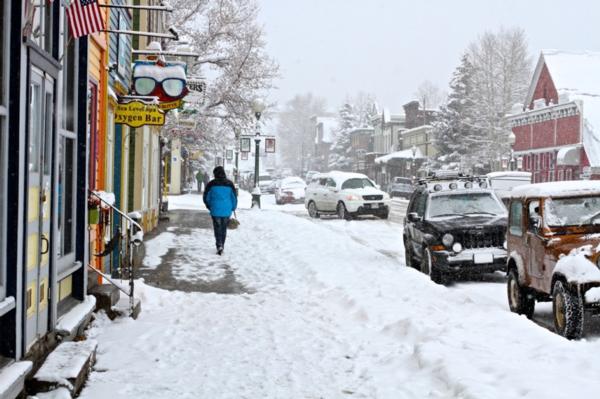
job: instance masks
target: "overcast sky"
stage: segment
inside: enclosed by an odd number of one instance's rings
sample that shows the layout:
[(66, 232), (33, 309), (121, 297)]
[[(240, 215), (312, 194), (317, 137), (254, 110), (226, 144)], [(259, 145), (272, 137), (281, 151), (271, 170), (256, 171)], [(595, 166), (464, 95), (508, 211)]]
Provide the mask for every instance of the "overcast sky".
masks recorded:
[(495, 30), (501, 27), (522, 27), (526, 31), (530, 51), (536, 60), (540, 49), (600, 50), (600, 0), (356, 0), (258, 0), (261, 7), (260, 20), (266, 30), (267, 50), (280, 64), (282, 77), (277, 83), (279, 89), (272, 94), (273, 99), (283, 104), (296, 94), (309, 92), (326, 98), (331, 109), (336, 109), (347, 95), (352, 95), (361, 90), (375, 95), (381, 105), (389, 108), (393, 112), (400, 111), (402, 104), (414, 97), (414, 92), (422, 81), (429, 80), (445, 90), (463, 50), (485, 30)]

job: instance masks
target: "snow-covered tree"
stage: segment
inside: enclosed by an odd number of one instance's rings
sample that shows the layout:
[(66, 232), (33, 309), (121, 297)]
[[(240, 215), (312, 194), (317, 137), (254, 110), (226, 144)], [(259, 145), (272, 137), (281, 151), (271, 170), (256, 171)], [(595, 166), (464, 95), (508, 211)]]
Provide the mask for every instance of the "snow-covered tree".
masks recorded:
[(441, 107), (437, 119), (433, 124), (433, 133), (435, 145), (438, 151), (437, 161), (445, 168), (458, 168), (460, 162), (467, 166), (476, 162), (479, 152), (481, 132), (474, 124), (475, 112), (473, 95), (475, 70), (470, 60), (469, 54), (464, 54), (459, 65), (454, 72), (450, 84), (450, 91), (446, 104)]
[(469, 52), (475, 71), (473, 78), (473, 99), (475, 111), (474, 125), (482, 131), (482, 136), (479, 141), (484, 155), (491, 164), (509, 153), (508, 137), (510, 130), (506, 124), (505, 117), (515, 103), (522, 102), (527, 90), (530, 79), (532, 62), (528, 52), (525, 34), (522, 29), (502, 29), (496, 33), (486, 31), (478, 40), (470, 45)]
[(348, 97), (345, 102), (340, 108), (338, 114), (338, 129), (336, 132), (336, 137), (329, 156), (329, 168), (331, 169), (351, 171), (352, 167), (352, 157), (351, 159), (352, 144), (351, 131), (360, 127), (372, 127), (372, 120), (375, 115), (375, 109), (374, 105), (375, 101), (373, 96), (360, 91), (355, 97)]
[(180, 33), (181, 42), (168, 42), (167, 50), (176, 50), (178, 45), (192, 47), (186, 50), (201, 54), (197, 60), (188, 60), (188, 76), (203, 77), (206, 82), (206, 88), (201, 101), (192, 102), (187, 105), (197, 110), (193, 117), (209, 131), (197, 129), (198, 134), (203, 136), (212, 135), (216, 138), (220, 138), (225, 130), (230, 136), (235, 129), (250, 129), (254, 123), (254, 117), (251, 111), (251, 103), (255, 98), (264, 96), (273, 86), (273, 81), (278, 75), (278, 65), (266, 54), (264, 33), (258, 22), (258, 5), (256, 0), (170, 0), (174, 12), (167, 23), (175, 26)]
[(349, 103), (344, 103), (339, 110), (338, 119), (338, 129), (336, 133), (335, 141), (331, 149), (329, 156), (329, 167), (330, 169), (351, 171), (352, 161), (350, 156), (352, 143), (350, 133), (358, 124), (359, 117), (355, 113), (353, 106)]
[(277, 126), (277, 134), (280, 139), (279, 144), (281, 159), (283, 166), (295, 169), (299, 173), (304, 171), (307, 166), (311, 164), (310, 158), (314, 155), (315, 143), (315, 127), (311, 119), (314, 116), (322, 115), (326, 113), (326, 101), (322, 98), (316, 97), (309, 93), (302, 95), (296, 95), (292, 100), (288, 101), (284, 108), (279, 114)]
[(419, 101), (423, 106), (424, 109), (434, 109), (440, 106), (443, 102), (446, 95), (438, 86), (427, 80), (421, 83), (414, 94)]

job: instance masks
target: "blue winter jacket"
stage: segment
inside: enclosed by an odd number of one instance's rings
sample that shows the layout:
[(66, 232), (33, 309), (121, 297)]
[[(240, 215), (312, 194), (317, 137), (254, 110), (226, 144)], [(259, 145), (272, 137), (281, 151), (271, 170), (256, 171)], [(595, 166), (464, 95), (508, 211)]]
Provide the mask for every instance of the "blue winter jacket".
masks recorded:
[(234, 184), (229, 180), (225, 178), (216, 178), (208, 183), (203, 195), (203, 200), (212, 217), (231, 217), (232, 212), (237, 208), (237, 193)]

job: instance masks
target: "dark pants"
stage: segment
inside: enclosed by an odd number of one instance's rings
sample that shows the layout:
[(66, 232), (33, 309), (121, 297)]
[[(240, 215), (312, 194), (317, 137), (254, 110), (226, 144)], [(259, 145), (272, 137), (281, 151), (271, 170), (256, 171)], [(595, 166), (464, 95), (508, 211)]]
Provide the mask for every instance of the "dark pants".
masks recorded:
[(212, 217), (213, 223), (214, 232), (216, 243), (217, 248), (223, 247), (226, 239), (227, 227), (229, 218), (225, 217)]

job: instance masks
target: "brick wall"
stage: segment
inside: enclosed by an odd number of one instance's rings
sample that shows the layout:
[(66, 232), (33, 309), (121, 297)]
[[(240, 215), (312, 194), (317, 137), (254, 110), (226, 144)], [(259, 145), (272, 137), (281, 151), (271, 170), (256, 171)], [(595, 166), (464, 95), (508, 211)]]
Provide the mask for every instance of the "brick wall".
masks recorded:
[(530, 109), (533, 109), (533, 100), (545, 98), (547, 106), (551, 100), (554, 104), (558, 104), (558, 94), (550, 74), (545, 64), (541, 72), (533, 95), (533, 99), (529, 106)]

